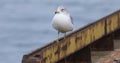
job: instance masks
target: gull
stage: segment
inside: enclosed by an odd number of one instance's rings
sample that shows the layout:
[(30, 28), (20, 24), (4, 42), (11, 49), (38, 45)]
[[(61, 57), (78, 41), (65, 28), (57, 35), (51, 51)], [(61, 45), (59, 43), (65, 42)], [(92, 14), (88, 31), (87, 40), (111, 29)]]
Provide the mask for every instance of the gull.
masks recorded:
[(52, 24), (53, 28), (57, 30), (58, 32), (58, 37), (57, 42), (59, 42), (58, 38), (59, 40), (59, 35), (60, 33), (64, 33), (64, 40), (66, 36), (66, 32), (72, 31), (73, 29), (73, 23), (72, 19), (70, 15), (66, 9), (65, 7), (61, 6), (59, 6), (57, 10), (55, 12), (55, 16), (53, 17)]

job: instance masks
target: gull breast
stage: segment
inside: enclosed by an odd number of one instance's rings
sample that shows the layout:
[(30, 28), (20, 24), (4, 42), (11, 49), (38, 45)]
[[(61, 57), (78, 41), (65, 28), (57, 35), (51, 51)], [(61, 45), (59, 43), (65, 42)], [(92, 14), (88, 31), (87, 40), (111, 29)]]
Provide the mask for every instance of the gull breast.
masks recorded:
[(57, 30), (63, 33), (70, 31), (74, 30), (73, 29), (73, 26), (70, 16), (62, 14), (56, 14), (53, 19), (52, 22), (52, 26)]

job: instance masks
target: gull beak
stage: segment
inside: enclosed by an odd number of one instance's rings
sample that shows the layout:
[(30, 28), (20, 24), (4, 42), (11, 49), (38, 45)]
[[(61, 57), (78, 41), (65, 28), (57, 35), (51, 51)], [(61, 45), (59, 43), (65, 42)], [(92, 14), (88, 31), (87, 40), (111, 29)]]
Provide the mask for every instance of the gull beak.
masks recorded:
[(58, 14), (59, 12), (60, 11), (55, 11), (55, 14)]

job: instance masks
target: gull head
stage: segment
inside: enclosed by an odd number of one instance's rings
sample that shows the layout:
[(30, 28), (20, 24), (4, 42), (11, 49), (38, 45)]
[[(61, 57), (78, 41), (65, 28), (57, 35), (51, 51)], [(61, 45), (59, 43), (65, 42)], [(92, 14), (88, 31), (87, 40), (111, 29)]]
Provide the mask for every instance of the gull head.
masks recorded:
[(57, 10), (56, 9), (55, 14), (60, 14), (61, 13), (68, 14), (68, 12), (65, 7), (61, 6), (59, 6)]

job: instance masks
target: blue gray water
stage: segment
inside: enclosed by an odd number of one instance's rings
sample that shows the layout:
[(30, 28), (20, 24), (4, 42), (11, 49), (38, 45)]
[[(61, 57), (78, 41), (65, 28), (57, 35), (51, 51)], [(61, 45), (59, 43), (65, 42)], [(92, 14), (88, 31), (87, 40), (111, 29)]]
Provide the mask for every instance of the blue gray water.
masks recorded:
[(74, 30), (84, 26), (92, 22), (117, 10), (120, 9), (120, 0), (0, 0), (0, 63), (21, 63), (22, 57), (25, 54), (35, 49), (43, 46), (48, 43), (57, 38), (57, 35), (56, 31), (52, 28), (51, 23), (52, 17), (54, 16), (54, 12), (59, 5), (62, 5), (66, 7), (69, 11), (73, 18), (74, 22)]

